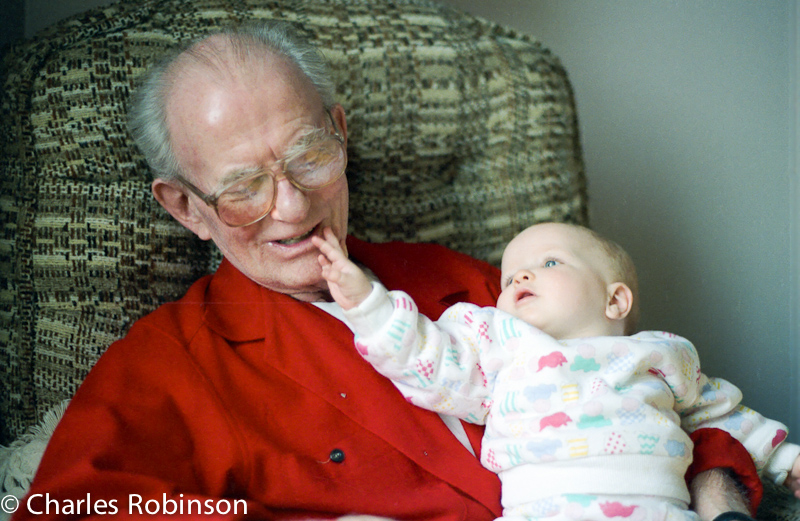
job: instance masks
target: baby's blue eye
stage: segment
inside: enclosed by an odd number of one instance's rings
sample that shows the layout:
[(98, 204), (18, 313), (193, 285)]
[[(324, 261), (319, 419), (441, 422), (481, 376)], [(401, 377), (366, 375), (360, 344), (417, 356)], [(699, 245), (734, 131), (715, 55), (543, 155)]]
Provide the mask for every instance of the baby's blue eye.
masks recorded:
[(558, 263), (558, 261), (554, 260), (549, 260), (544, 263), (544, 267), (547, 268), (553, 267), (557, 265)]

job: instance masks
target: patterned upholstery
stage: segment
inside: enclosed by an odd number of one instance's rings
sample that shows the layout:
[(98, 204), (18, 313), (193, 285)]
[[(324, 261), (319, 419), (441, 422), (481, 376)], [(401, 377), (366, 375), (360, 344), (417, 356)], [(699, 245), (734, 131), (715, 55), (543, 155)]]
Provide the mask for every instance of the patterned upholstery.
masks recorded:
[(574, 104), (566, 74), (558, 60), (535, 40), (431, 2), (419, 0), (154, 0), (115, 4), (69, 19), (11, 50), (6, 56), (0, 106), (0, 164), (2, 168), (0, 258), (0, 443), (8, 443), (40, 419), (48, 409), (72, 395), (107, 345), (123, 335), (131, 323), (164, 302), (179, 298), (193, 280), (214, 269), (220, 258), (212, 244), (202, 243), (176, 223), (152, 199), (146, 165), (126, 133), (126, 103), (138, 76), (166, 49), (220, 27), (255, 19), (280, 18), (301, 24), (329, 57), (348, 118), (352, 234), (367, 240), (435, 241), (497, 264), (504, 243), (525, 226), (544, 219), (586, 223), (585, 185)]

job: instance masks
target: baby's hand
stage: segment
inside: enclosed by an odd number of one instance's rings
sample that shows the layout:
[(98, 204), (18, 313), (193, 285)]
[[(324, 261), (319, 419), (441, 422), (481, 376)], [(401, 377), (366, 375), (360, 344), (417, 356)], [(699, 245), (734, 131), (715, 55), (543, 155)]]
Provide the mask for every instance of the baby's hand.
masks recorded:
[(794, 463), (792, 468), (784, 484), (786, 486), (792, 491), (795, 497), (800, 498), (800, 456), (798, 456)]
[(324, 239), (312, 236), (312, 243), (323, 253), (317, 258), (322, 268), (322, 274), (328, 284), (332, 297), (345, 310), (356, 307), (368, 297), (372, 290), (370, 281), (362, 270), (347, 258), (337, 238), (329, 227), (323, 231)]

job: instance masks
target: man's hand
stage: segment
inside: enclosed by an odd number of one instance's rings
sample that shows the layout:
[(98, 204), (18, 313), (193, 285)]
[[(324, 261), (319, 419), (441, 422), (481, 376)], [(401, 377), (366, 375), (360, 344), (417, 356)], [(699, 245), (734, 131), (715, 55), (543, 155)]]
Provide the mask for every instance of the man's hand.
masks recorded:
[(367, 276), (358, 266), (348, 259), (333, 231), (328, 227), (323, 231), (324, 239), (312, 236), (312, 243), (322, 252), (318, 259), (322, 269), (322, 275), (327, 281), (331, 295), (338, 304), (345, 310), (356, 307), (368, 297), (372, 290), (371, 284)]
[(791, 470), (784, 484), (787, 487), (791, 490), (796, 498), (800, 498), (800, 456), (795, 461)]
[(723, 469), (716, 468), (699, 473), (691, 482), (690, 491), (692, 499), (691, 507), (700, 517), (704, 521), (712, 521), (722, 513), (731, 512), (738, 512), (743, 514), (750, 515), (747, 499), (743, 495), (734, 479)]

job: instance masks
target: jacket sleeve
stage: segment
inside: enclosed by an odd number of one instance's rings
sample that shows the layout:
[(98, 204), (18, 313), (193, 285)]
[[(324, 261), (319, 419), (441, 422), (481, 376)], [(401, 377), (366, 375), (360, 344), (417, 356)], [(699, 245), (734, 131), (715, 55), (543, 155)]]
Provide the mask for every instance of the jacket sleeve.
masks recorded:
[(763, 485), (750, 456), (742, 444), (728, 433), (722, 430), (713, 428), (699, 428), (689, 435), (694, 444), (692, 464), (688, 468), (685, 476), (687, 483), (691, 483), (695, 477), (704, 472), (712, 470), (726, 470), (742, 488), (748, 500), (751, 514), (755, 516), (763, 494)]
[(472, 423), (483, 424), (491, 403), (491, 393), (481, 365), (480, 334), (471, 318), (482, 309), (470, 304), (457, 304), (449, 308), (436, 323), (420, 314), (414, 302), (406, 293), (399, 291), (387, 292), (380, 284), (373, 284), (373, 292), (361, 305), (344, 313), (356, 333), (355, 344), (359, 352), (380, 373), (390, 379), (409, 401), (415, 405), (439, 413), (457, 417)]
[(229, 477), (245, 471), (240, 441), (230, 427), (225, 412), (202, 376), (174, 340), (151, 327), (135, 325), (127, 337), (111, 346), (75, 395), (53, 436), (28, 496), (21, 503), (14, 520), (70, 518), (102, 519), (141, 514), (155, 520), (175, 518), (175, 514), (192, 512), (208, 519), (265, 518), (265, 512), (254, 502), (232, 499), (236, 493), (230, 489)]

